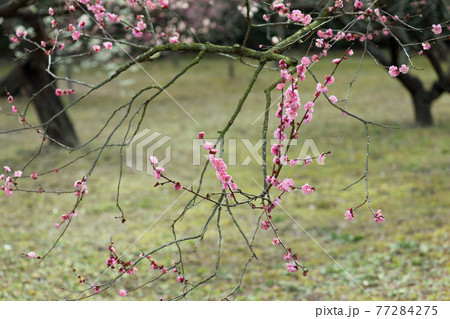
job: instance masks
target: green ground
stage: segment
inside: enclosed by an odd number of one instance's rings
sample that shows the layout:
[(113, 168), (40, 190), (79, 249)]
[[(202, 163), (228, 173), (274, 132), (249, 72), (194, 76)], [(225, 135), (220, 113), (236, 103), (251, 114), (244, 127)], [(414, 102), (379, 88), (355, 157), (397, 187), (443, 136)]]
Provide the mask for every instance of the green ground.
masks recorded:
[[(366, 139), (363, 125), (320, 101), (317, 105), (313, 121), (303, 128), (300, 137), (313, 139), (320, 150), (333, 152), (324, 166), (313, 165), (286, 169), (301, 185), (306, 182), (317, 187), (317, 192), (308, 197), (298, 193), (291, 194), (282, 204), (302, 228), (280, 209), (274, 212), (274, 220), (284, 239), (310, 270), (308, 277), (285, 272), (282, 250), (271, 246), (272, 232), (258, 231), (255, 247), (259, 260), (251, 263), (246, 273), (238, 300), (370, 300), (369, 294), (374, 300), (449, 300), (449, 269), (448, 248), (450, 189), (450, 122), (449, 95), (441, 97), (432, 108), (437, 124), (428, 130), (415, 127), (409, 97), (403, 88), (382, 70), (367, 60), (350, 95), (350, 111), (366, 119), (402, 127), (398, 129), (371, 128), (370, 189), (374, 209), (382, 209), (387, 222), (383, 225), (375, 224), (366, 207), (361, 208), (352, 223), (343, 219), (346, 209), (363, 201), (366, 192), (362, 183), (344, 192), (343, 188), (358, 179), (364, 172)], [(41, 264), (19, 255), (32, 250), (41, 254), (50, 247), (60, 233), (53, 225), (63, 212), (70, 211), (75, 199), (74, 194), (62, 195), (14, 193), (10, 198), (0, 193), (0, 300), (43, 300), (75, 298), (80, 294), (67, 292), (80, 289), (71, 271), (71, 264), (83, 275), (93, 280), (104, 272), (110, 237), (115, 240), (118, 252), (122, 252), (140, 237), (126, 253), (127, 258), (135, 259), (140, 250), (149, 251), (172, 239), (170, 224), (190, 198), (187, 194), (170, 206), (179, 195), (170, 187), (153, 189), (154, 178), (130, 168), (124, 168), (121, 201), (128, 222), (122, 224), (116, 219), (115, 196), (119, 158), (116, 151), (110, 150), (104, 154), (89, 183), (89, 193), (84, 199), (77, 217), (51, 256)], [(166, 167), (166, 172), (186, 185), (195, 180), (201, 168), (191, 165), (191, 139), (204, 130), (211, 139), (226, 123), (253, 72), (251, 68), (236, 64), (236, 77), (229, 80), (224, 60), (209, 58), (167, 90), (200, 123), (199, 127), (166, 95), (159, 96), (148, 110), (142, 127), (171, 136), (172, 160)], [(137, 70), (127, 74), (69, 111), (81, 140), (85, 141), (94, 135), (99, 124), (136, 89), (153, 83), (143, 72)], [(219, 299), (228, 294), (237, 283), (249, 252), (227, 213), (221, 213), (223, 240), (220, 274), (212, 298)], [(251, 125), (263, 111), (264, 101), (263, 89), (277, 77), (277, 72), (266, 71), (262, 75), (229, 134), (231, 138), (249, 138), (255, 141), (260, 137), (262, 119)], [(193, 284), (212, 273), (216, 264), (217, 231), (215, 218), (195, 253), (192, 242), (184, 245), (187, 276)], [(29, 131), (0, 136), (0, 164), (19, 170), (36, 152), (39, 141), (37, 134)], [(25, 180), (22, 187), (71, 190), (74, 182), (87, 173), (94, 157), (89, 155), (74, 165), (36, 181)], [(167, 299), (183, 292), (171, 274), (165, 280), (130, 293), (126, 299), (146, 300)], [(97, 139), (92, 145), (72, 154), (48, 146), (27, 172), (50, 170), (100, 144)], [(190, 211), (178, 228), (180, 237), (200, 233), (210, 213), (210, 204), (203, 204)], [(241, 188), (250, 192), (260, 191), (253, 178), (260, 182), (262, 177), (258, 164), (233, 167), (228, 168)], [(134, 287), (153, 277), (154, 271), (141, 264), (135, 277), (127, 277), (93, 300), (116, 300), (118, 289)], [(342, 99), (358, 65), (356, 57), (341, 66), (331, 93)], [(175, 74), (177, 69), (172, 62), (160, 62), (148, 66), (147, 71), (162, 83)], [(258, 214), (251, 209), (243, 208), (234, 212), (248, 237), (252, 235)], [(9, 114), (9, 104), (3, 99), (0, 123), (2, 129), (18, 127), (17, 119)], [(75, 72), (75, 77), (96, 82), (104, 75), (98, 69)], [(166, 265), (178, 258), (173, 248), (153, 256)], [(208, 283), (191, 294), (188, 299), (205, 299), (212, 286)], [(312, 70), (322, 79), (334, 66), (329, 62), (318, 65)], [(219, 185), (210, 168), (205, 186), (209, 190), (215, 190)], [(301, 90), (306, 93), (301, 102), (307, 102), (313, 84), (309, 81)], [(247, 156), (238, 141), (237, 158), (239, 163)], [(434, 74), (424, 71), (421, 76), (432, 80)], [(24, 108), (25, 99), (17, 99), (17, 107)], [(120, 143), (122, 128), (113, 140)], [(418, 65), (428, 67), (424, 60), (417, 60)], [(166, 214), (147, 230), (166, 209)], [(323, 248), (343, 267), (332, 260)], [(112, 278), (107, 272), (102, 279)], [(110, 125), (103, 137), (113, 129)], [(189, 62), (182, 57), (180, 64)]]

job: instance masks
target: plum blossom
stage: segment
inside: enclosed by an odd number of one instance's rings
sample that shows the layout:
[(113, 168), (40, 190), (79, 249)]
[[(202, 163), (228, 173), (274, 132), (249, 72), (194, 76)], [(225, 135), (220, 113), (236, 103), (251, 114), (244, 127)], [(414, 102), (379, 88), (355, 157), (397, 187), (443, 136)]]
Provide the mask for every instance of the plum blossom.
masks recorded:
[(149, 159), (150, 163), (154, 166), (158, 164), (158, 160), (156, 156), (149, 156)]
[(169, 37), (169, 42), (173, 44), (179, 43), (179, 36), (180, 36), (178, 32), (175, 32), (173, 36)]
[(289, 273), (293, 273), (297, 272), (298, 269), (297, 268), (295, 265), (289, 262), (289, 263), (286, 264), (286, 268)]
[(283, 256), (283, 259), (286, 261), (290, 261), (292, 258), (292, 256), (290, 252), (287, 253), (287, 254)]
[(403, 74), (407, 74), (409, 70), (409, 67), (406, 65), (404, 64), (403, 63), (399, 69), (399, 71)]
[(295, 22), (301, 22), (303, 20), (304, 16), (300, 10), (293, 10), (291, 14), (289, 15), (289, 19), (293, 20)]
[(176, 182), (174, 185), (175, 190), (179, 191), (179, 190), (183, 189), (183, 186), (180, 184), (182, 183)]
[(318, 163), (323, 163), (326, 157), (326, 155), (327, 154), (323, 153), (319, 156), (318, 161)]
[(162, 173), (166, 170), (162, 167), (155, 167), (154, 172), (153, 170), (153, 175), (157, 181), (158, 180), (161, 178), (161, 173)]
[(280, 239), (278, 238), (274, 238), (272, 244), (275, 246), (279, 246), (280, 244)]
[(427, 42), (423, 43), (422, 42), (422, 46), (423, 50), (429, 50), (431, 47), (431, 45)]
[(109, 21), (116, 23), (119, 23), (120, 21), (119, 16), (117, 14), (109, 13), (110, 12), (106, 13), (106, 17), (107, 17)]
[(123, 297), (127, 296), (127, 291), (125, 289), (121, 289), (120, 291), (119, 289), (119, 294), (122, 298)]
[(290, 189), (295, 187), (294, 184), (293, 180), (290, 178), (286, 178), (279, 184), (277, 188), (282, 191), (290, 193)]
[(213, 149), (214, 145), (210, 142), (205, 142), (203, 146), (205, 150), (211, 151), (209, 150)]
[(168, 8), (169, 4), (169, 0), (158, 0), (158, 4), (162, 7), (161, 8), (165, 9)]
[(261, 229), (268, 230), (270, 226), (270, 222), (266, 221), (262, 221), (261, 224)]
[(198, 139), (203, 139), (205, 135), (205, 132), (199, 132), (198, 135)]
[(35, 252), (32, 251), (27, 254), (29, 258), (35, 258), (36, 256)]
[(183, 283), (185, 280), (186, 279), (182, 276), (178, 276), (177, 278), (177, 282), (179, 283)]
[(14, 172), (14, 177), (21, 177), (22, 175), (22, 171), (19, 170)]
[(75, 196), (80, 197), (78, 196), (83, 196), (88, 193), (87, 184), (87, 180), (84, 176), (81, 180), (77, 180), (74, 184), (75, 189), (76, 187)]
[(31, 179), (32, 179), (36, 180), (37, 178), (37, 174), (38, 173), (34, 172), (30, 175)]
[(382, 217), (382, 212), (381, 210), (377, 210), (377, 211), (374, 216), (374, 221), (377, 223), (383, 223), (385, 220), (383, 216)]
[(432, 27), (431, 31), (435, 34), (437, 35), (442, 33), (442, 28), (440, 24), (437, 25), (433, 24)]
[(301, 188), (302, 192), (307, 195), (311, 194), (315, 189), (316, 188), (312, 187), (308, 184), (304, 184)]
[(337, 97), (333, 95), (329, 96), (330, 101), (334, 104), (336, 104), (338, 101)]
[(390, 76), (395, 77), (396, 77), (400, 74), (400, 70), (399, 72), (398, 67), (394, 66), (390, 66), (389, 68), (389, 72)]
[(354, 7), (357, 9), (362, 9), (362, 5), (363, 5), (362, 1), (356, 0), (354, 3)]
[(80, 36), (81, 36), (81, 33), (78, 31), (74, 31), (72, 34), (72, 38), (74, 41), (78, 41)]
[(112, 49), (112, 43), (108, 41), (107, 42), (103, 42), (103, 45), (105, 49), (110, 50)]
[(99, 53), (101, 49), (100, 45), (94, 45), (93, 48), (94, 52), (98, 53), (98, 51)]
[(345, 215), (345, 219), (348, 220), (354, 220), (354, 212), (352, 208), (350, 208), (346, 211)]

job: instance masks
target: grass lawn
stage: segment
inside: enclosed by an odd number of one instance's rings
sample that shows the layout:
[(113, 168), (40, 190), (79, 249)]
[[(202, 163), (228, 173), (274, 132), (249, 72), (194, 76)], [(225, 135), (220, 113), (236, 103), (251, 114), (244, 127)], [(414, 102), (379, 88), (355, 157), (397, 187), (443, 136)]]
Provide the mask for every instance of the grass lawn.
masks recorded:
[[(318, 190), (308, 197), (298, 191), (283, 198), (282, 208), (271, 213), (283, 239), (299, 256), (299, 261), (310, 269), (307, 277), (286, 272), (282, 249), (272, 246), (273, 232), (261, 230), (257, 232), (254, 250), (259, 258), (248, 265), (237, 300), (401, 300), (449, 300), (449, 259), (450, 155), (450, 96), (444, 95), (432, 106), (436, 126), (425, 129), (414, 126), (410, 97), (400, 84), (368, 59), (363, 65), (349, 97), (349, 111), (368, 120), (401, 127), (397, 130), (370, 126), (370, 153), (369, 183), (373, 209), (382, 209), (386, 220), (385, 224), (375, 224), (366, 205), (358, 210), (354, 221), (343, 220), (345, 211), (360, 204), (365, 199), (365, 186), (362, 182), (345, 191), (341, 190), (362, 176), (365, 168), (366, 142), (364, 125), (332, 107), (322, 98), (317, 102), (312, 122), (301, 128), (300, 142), (312, 138), (320, 151), (333, 151), (324, 165), (287, 167), (282, 177), (293, 177), (298, 185), (308, 183)], [(49, 300), (79, 297), (81, 289), (71, 267), (91, 281), (104, 274), (100, 281), (113, 279), (111, 272), (105, 272), (109, 241), (113, 238), (118, 253), (125, 252), (124, 259), (135, 260), (141, 251), (148, 252), (174, 239), (170, 225), (190, 199), (190, 195), (177, 192), (170, 186), (154, 188), (154, 177), (124, 166), (120, 200), (128, 222), (121, 224), (115, 204), (120, 158), (117, 148), (105, 150), (89, 181), (89, 193), (83, 200), (76, 217), (50, 256), (42, 264), (20, 255), (32, 251), (42, 255), (54, 243), (61, 231), (53, 226), (61, 214), (70, 211), (75, 202), (75, 195), (29, 194), (17, 191), (10, 197), (0, 193), (0, 300)], [(217, 57), (207, 57), (166, 91), (198, 122), (199, 126), (166, 94), (160, 94), (148, 108), (141, 126), (171, 137), (167, 145), (171, 147), (172, 160), (165, 166), (167, 175), (188, 186), (197, 179), (203, 166), (192, 166), (192, 141), (201, 130), (211, 139), (225, 126), (253, 73), (253, 69), (235, 62), (236, 74), (232, 80), (227, 75), (228, 63)], [(257, 193), (262, 179), (261, 167), (252, 159), (249, 165), (240, 165), (249, 154), (240, 138), (248, 138), (253, 145), (261, 137), (262, 116), (265, 105), (264, 88), (278, 78), (278, 72), (264, 70), (227, 137), (237, 139), (235, 146), (225, 143), (225, 161), (236, 158), (236, 165), (230, 165), (228, 171), (242, 190)], [(155, 83), (141, 70), (134, 68), (72, 108), (69, 113), (82, 142), (89, 140), (118, 106), (127, 101), (136, 90)], [(227, 212), (220, 213), (222, 240), (219, 275), (211, 299), (218, 300), (227, 295), (237, 284), (250, 252)], [(215, 215), (202, 242), (191, 241), (182, 244), (186, 277), (194, 284), (213, 274), (217, 260), (218, 238), (217, 215)], [(21, 169), (38, 150), (40, 140), (35, 132), (24, 131), (0, 136), (0, 166), (7, 165), (14, 170)], [(73, 190), (73, 182), (88, 173), (96, 154), (91, 154), (54, 174), (20, 181), (23, 188)], [(96, 147), (110, 134), (124, 113), (123, 109), (112, 120), (104, 132), (89, 145), (72, 153), (45, 145), (43, 152), (23, 174), (51, 170)], [(160, 281), (129, 293), (126, 300), (151, 300), (168, 299), (184, 292), (171, 273)], [(95, 296), (93, 300), (119, 300), (118, 290), (135, 287), (156, 276), (157, 272), (141, 262), (135, 276), (124, 276), (105, 292)], [(178, 238), (199, 234), (211, 213), (211, 204), (203, 203), (191, 209), (177, 226)], [(329, 93), (344, 98), (359, 62), (356, 56), (340, 65)], [(178, 68), (172, 61), (164, 60), (143, 66), (158, 83), (165, 83), (190, 61), (188, 56), (180, 56)], [(232, 211), (247, 237), (252, 237), (260, 213), (245, 206)], [(73, 68), (75, 78), (97, 83), (108, 73), (98, 68)], [(5, 98), (0, 104), (0, 130), (20, 127), (16, 117), (9, 113), (9, 106)], [(170, 247), (152, 256), (160, 263), (168, 265), (178, 260), (177, 248)], [(206, 300), (212, 287), (212, 280), (189, 294), (187, 300)], [(311, 69), (320, 80), (332, 70), (331, 56)], [(209, 166), (204, 183), (205, 191), (220, 191), (220, 184)], [(309, 100), (315, 86), (309, 75), (307, 80), (300, 88), (302, 104)], [(417, 65), (428, 68), (419, 75), (430, 82), (434, 76), (425, 60), (417, 59)], [(113, 135), (112, 142), (121, 143), (128, 121)], [(275, 126), (275, 106), (271, 110), (270, 137)], [(136, 101), (133, 111), (152, 93), (148, 92)], [(22, 110), (27, 99), (16, 98), (17, 107)], [(76, 87), (78, 98), (85, 88)], [(32, 111), (29, 117), (37, 124), (36, 116)]]

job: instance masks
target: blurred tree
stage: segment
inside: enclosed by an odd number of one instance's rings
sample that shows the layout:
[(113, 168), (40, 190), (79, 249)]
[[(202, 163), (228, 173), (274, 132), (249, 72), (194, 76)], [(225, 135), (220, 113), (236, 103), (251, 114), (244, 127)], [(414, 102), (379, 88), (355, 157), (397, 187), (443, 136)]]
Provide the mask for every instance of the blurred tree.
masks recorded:
[[(449, 42), (446, 36), (435, 35), (433, 40), (426, 42), (433, 34), (431, 28), (433, 21), (449, 21), (450, 17), (447, 1), (438, 0), (418, 1), (409, 0), (396, 1), (379, 1), (380, 14), (388, 16), (388, 21), (376, 20), (368, 29), (364, 22), (358, 23), (362, 35), (375, 32), (379, 35), (368, 41), (359, 42), (363, 46), (367, 45), (367, 50), (378, 62), (384, 66), (407, 64), (411, 63), (411, 58), (418, 53), (426, 56), (431, 64), (436, 75), (436, 80), (432, 83), (426, 83), (418, 76), (414, 75), (410, 72), (406, 74), (401, 73), (396, 77), (408, 91), (412, 99), (416, 123), (424, 127), (433, 125), (433, 119), (431, 110), (433, 102), (445, 92), (450, 93), (450, 64), (448, 58)], [(344, 26), (350, 21), (349, 17), (341, 16), (340, 20)], [(429, 44), (433, 46), (433, 50), (425, 49), (422, 44)], [(398, 27), (397, 20), (403, 25)]]
[[(55, 95), (53, 86), (56, 80), (47, 71), (47, 56), (44, 51), (35, 49), (34, 45), (25, 41), (21, 41), (20, 44), (21, 49), (29, 53), (25, 57), (21, 58), (12, 71), (1, 80), (1, 87), (12, 94), (14, 94), (21, 90), (32, 99), (34, 105), (41, 122), (44, 126), (48, 137), (55, 142), (70, 147), (75, 147), (78, 143), (78, 139), (74, 127), (66, 111), (61, 113), (64, 107), (60, 97)], [(3, 23), (13, 30), (15, 26), (23, 25), (25, 28), (31, 27), (33, 31), (30, 36), (30, 40), (39, 43), (48, 41), (49, 39), (42, 21), (43, 12), (30, 10), (29, 6), (37, 2), (30, 0), (21, 0), (17, 1), (9, 1), (3, 2), (0, 6), (0, 17), (6, 20)], [(52, 72), (54, 73), (54, 66), (52, 66)]]

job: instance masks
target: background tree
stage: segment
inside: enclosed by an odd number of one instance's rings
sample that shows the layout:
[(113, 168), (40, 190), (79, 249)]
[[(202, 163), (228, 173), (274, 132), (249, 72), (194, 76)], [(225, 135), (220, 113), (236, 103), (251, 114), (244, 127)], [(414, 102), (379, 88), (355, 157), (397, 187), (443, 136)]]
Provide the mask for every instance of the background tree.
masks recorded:
[[(68, 147), (75, 147), (78, 143), (78, 139), (73, 126), (67, 113), (63, 112), (59, 116), (53, 117), (63, 109), (63, 103), (60, 98), (54, 94), (54, 85), (56, 81), (52, 75), (55, 71), (56, 65), (49, 66), (51, 73), (46, 71), (48, 57), (43, 50), (35, 50), (35, 46), (26, 41), (20, 41), (15, 48), (28, 54), (19, 58), (15, 67), (1, 82), (3, 94), (7, 92), (11, 94), (17, 94), (21, 90), (28, 96), (33, 103), (46, 132), (50, 140)], [(0, 18), (5, 19), (4, 27), (10, 30), (17, 29), (19, 34), (29, 28), (33, 30), (31, 37), (28, 39), (36, 43), (46, 42), (50, 40), (42, 20), (44, 13), (41, 11), (30, 10), (29, 6), (37, 1), (6, 1), (0, 7)], [(42, 6), (49, 5), (45, 1)]]

